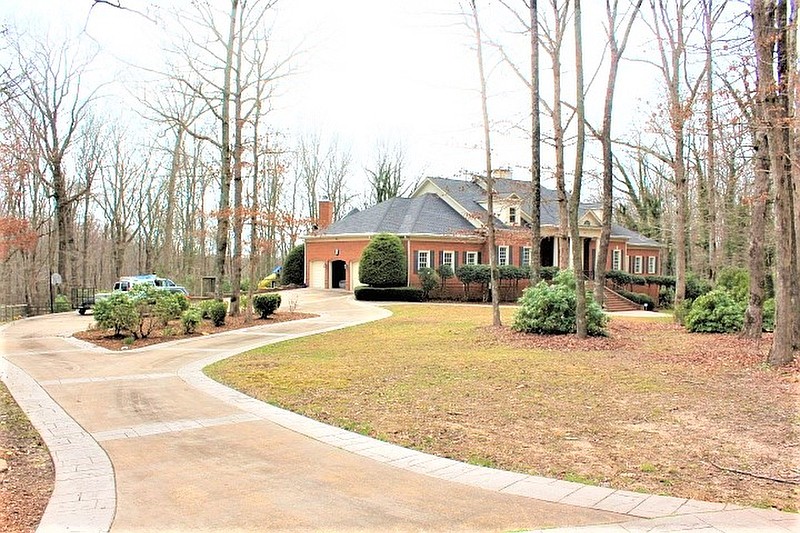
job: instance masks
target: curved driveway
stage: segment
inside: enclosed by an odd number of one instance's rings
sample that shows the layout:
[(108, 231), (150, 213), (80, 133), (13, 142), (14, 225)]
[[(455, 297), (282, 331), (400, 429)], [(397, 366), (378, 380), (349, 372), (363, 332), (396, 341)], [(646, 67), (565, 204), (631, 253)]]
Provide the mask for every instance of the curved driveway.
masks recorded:
[(56, 463), (56, 487), (39, 529), (43, 531), (167, 531), (190, 530), (241, 531), (269, 530), (382, 531), (494, 531), (589, 525), (609, 532), (659, 527), (662, 531), (705, 528), (709, 531), (735, 531), (750, 524), (780, 531), (796, 526), (795, 515), (600, 488), (477, 467), (408, 450), (328, 426), (259, 402), (207, 379), (200, 370), (209, 363), (258, 346), (383, 318), (389, 314), (386, 310), (354, 301), (346, 292), (305, 290), (284, 294), (284, 300), (298, 298), (298, 310), (320, 314), (317, 318), (264, 326), (122, 352), (109, 352), (72, 339), (70, 333), (87, 327), (93, 319), (70, 313), (20, 321), (4, 327), (0, 339), (3, 379), (44, 438)]

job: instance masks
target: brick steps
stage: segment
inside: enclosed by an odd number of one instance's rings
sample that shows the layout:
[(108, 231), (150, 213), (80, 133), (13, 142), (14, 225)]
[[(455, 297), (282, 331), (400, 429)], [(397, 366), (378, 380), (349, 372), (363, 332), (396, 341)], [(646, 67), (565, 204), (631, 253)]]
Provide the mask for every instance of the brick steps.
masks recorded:
[(604, 303), (603, 307), (605, 311), (612, 312), (638, 310), (642, 310), (642, 305), (638, 304), (627, 299), (617, 293), (606, 287), (604, 291)]

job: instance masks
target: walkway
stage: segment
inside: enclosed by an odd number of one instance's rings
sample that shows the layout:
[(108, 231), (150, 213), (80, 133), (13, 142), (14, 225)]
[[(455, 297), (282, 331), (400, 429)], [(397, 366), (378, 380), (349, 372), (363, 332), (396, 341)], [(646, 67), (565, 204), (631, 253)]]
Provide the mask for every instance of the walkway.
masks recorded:
[(1, 376), (46, 441), (56, 466), (56, 486), (39, 531), (315, 530), (340, 531), (474, 531), (535, 530), (557, 526), (586, 527), (593, 531), (685, 531), (789, 531), (798, 528), (797, 515), (620, 491), (488, 469), (412, 451), (322, 424), (249, 398), (206, 378), (201, 371), (205, 365), (254, 347), (379, 319), (389, 315), (385, 309), (356, 302), (343, 292), (303, 290), (284, 294), (284, 298), (298, 298), (298, 310), (319, 313), (318, 318), (258, 327), (124, 352), (109, 352), (70, 338), (71, 332), (85, 328), (93, 319), (70, 313), (20, 321), (4, 327), (0, 334)]

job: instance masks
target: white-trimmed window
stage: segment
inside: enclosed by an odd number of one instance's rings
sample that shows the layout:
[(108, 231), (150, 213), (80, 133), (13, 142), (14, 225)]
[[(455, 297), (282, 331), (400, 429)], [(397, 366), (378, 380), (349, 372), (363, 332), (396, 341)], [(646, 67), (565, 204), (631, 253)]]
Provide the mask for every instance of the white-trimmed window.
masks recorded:
[(424, 250), (426, 251), (418, 251), (417, 264), (417, 270), (424, 268), (430, 268), (430, 251)]
[(655, 274), (656, 272), (657, 260), (656, 256), (648, 256), (647, 267), (647, 273), (650, 274)]
[(478, 264), (478, 252), (473, 251), (469, 251), (467, 252), (466, 253), (466, 259), (465, 263), (469, 265), (473, 265)]
[(510, 224), (516, 224), (517, 222), (517, 211), (516, 207), (509, 207), (508, 214), (508, 219)]
[(618, 249), (614, 249), (612, 253), (612, 261), (611, 270), (622, 270), (622, 250)]
[(523, 247), (522, 250), (522, 255), (521, 259), (522, 263), (523, 266), (532, 264), (531, 263), (531, 247)]
[(634, 261), (633, 272), (636, 274), (641, 274), (643, 271), (643, 260), (642, 256), (636, 256), (634, 257)]
[(499, 246), (498, 251), (497, 258), (498, 266), (509, 265), (509, 246)]
[(442, 251), (442, 265), (449, 265), (453, 270), (455, 267), (455, 251)]

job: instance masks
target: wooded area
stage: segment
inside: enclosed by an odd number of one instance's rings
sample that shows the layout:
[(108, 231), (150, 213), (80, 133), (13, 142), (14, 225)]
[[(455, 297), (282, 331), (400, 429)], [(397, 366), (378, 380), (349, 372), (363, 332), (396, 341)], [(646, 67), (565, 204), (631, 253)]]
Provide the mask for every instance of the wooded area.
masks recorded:
[[(63, 276), (62, 294), (74, 287), (108, 288), (119, 275), (148, 272), (167, 275), (197, 293), (202, 276), (218, 276), (217, 290), (232, 293), (232, 313), (237, 313), (239, 292), (270, 271), (315, 223), (318, 199), (331, 198), (337, 220), (351, 210), (403, 193), (411, 186), (400, 147), (380, 146), (371, 168), (355, 168), (350, 153), (337, 143), (335, 132), (302, 135), (272, 128), (268, 116), (281, 81), (298, 67), (297, 51), (277, 54), (268, 29), (279, 4), (276, 0), (206, 0), (172, 12), (177, 28), (163, 67), (136, 93), (141, 124), (134, 126), (108, 108), (110, 79), (98, 81), (95, 44), (83, 35), (61, 42), (8, 25), (2, 28), (3, 71), (0, 80), (0, 254), (1, 304), (47, 305), (53, 271)], [(774, 285), (776, 316), (772, 364), (786, 364), (800, 342), (798, 263), (800, 217), (796, 0), (606, 0), (603, 17), (580, 16), (587, 6), (576, 0), (506, 0), (498, 3), (467, 2), (460, 11), (471, 15), (474, 31), (489, 15), (510, 17), (509, 30), (528, 52), (524, 62), (507, 47), (512, 38), (473, 31), (470, 37), (499, 56), (498, 65), (481, 69), (488, 180), (491, 176), (490, 125), (499, 119), (486, 102), (497, 69), (512, 73), (532, 94), (523, 130), (531, 140), (532, 185), (551, 175), (557, 186), (562, 236), (574, 231), (578, 200), (595, 199), (622, 224), (666, 245), (666, 272), (676, 277), (675, 304), (682, 302), (690, 275), (713, 282), (723, 266), (746, 266), (751, 276), (745, 335), (761, 335), (761, 306)], [(618, 72), (629, 68), (658, 81), (659, 91), (640, 113), (635, 128), (618, 129), (612, 110), (631, 105)], [(605, 43), (602, 62), (587, 63), (581, 36)], [(93, 10), (126, 8), (126, 3), (86, 1), (87, 17)], [(584, 98), (605, 80), (604, 99)], [(597, 263), (603, 265), (608, 251), (602, 240)], [(561, 267), (567, 267), (568, 250), (560, 250)], [(574, 249), (573, 260), (580, 266), (580, 248)], [(481, 118), (476, 107), (465, 111)]]

